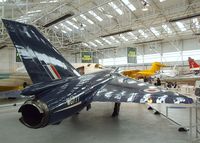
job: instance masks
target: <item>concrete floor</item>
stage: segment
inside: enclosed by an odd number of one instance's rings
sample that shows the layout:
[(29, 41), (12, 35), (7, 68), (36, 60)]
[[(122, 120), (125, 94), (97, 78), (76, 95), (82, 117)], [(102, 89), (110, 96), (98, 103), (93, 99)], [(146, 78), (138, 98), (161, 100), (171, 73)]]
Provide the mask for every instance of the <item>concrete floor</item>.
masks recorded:
[(17, 112), (17, 107), (9, 107), (0, 108), (0, 142), (5, 143), (68, 143), (134, 143), (188, 143), (189, 139), (189, 133), (181, 132), (177, 132), (177, 126), (172, 123), (166, 119), (162, 116), (157, 116), (152, 113), (152, 111), (148, 111), (146, 105), (136, 104), (122, 104), (121, 109), (120, 116), (114, 119), (110, 117), (113, 109), (113, 104), (109, 103), (93, 103), (91, 111), (83, 111), (79, 114), (65, 120), (59, 125), (51, 125), (41, 129), (30, 129), (21, 124), (17, 119), (21, 116)]

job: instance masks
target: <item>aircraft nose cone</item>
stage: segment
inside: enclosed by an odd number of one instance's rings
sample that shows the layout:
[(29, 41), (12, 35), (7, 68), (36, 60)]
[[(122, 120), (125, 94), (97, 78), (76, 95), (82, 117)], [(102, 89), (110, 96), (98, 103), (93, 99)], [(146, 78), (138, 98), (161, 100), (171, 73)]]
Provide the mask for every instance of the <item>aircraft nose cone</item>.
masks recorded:
[(21, 112), (22, 116), (19, 120), (25, 125), (30, 128), (38, 128), (46, 126), (48, 123), (48, 108), (46, 104), (41, 102), (42, 101), (37, 100), (37, 101), (28, 100), (30, 101), (26, 101), (20, 108), (18, 112)]

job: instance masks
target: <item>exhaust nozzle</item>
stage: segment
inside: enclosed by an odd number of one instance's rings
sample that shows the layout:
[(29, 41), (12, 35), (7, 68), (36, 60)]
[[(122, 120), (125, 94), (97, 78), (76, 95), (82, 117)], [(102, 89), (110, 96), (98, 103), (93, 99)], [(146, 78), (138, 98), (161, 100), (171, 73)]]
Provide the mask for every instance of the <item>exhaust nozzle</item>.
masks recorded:
[(28, 100), (30, 101), (26, 101), (20, 108), (18, 112), (21, 112), (22, 116), (19, 120), (25, 125), (30, 128), (40, 128), (46, 126), (48, 123), (48, 108), (46, 104), (41, 102), (42, 101), (37, 100), (37, 101)]

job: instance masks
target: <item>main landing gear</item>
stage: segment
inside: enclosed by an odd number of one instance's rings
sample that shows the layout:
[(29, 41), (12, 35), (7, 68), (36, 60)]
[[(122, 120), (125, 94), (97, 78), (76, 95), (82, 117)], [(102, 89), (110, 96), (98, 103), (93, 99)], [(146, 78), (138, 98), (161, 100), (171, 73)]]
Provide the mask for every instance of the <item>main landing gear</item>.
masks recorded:
[(112, 117), (115, 117), (119, 115), (120, 107), (121, 103), (115, 103), (114, 108), (112, 115)]

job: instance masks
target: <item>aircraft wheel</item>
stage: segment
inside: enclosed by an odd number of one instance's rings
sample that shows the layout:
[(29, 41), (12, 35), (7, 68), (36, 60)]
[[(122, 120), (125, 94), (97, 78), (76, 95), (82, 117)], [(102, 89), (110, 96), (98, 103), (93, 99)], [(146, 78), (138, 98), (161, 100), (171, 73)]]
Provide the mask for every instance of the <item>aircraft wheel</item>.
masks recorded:
[(182, 127), (181, 127), (177, 130), (180, 132), (185, 132), (189, 131), (189, 129)]
[(160, 112), (159, 112), (155, 110), (154, 111), (154, 115), (160, 115)]
[(149, 110), (153, 110), (154, 109), (150, 106), (149, 105), (147, 109)]

